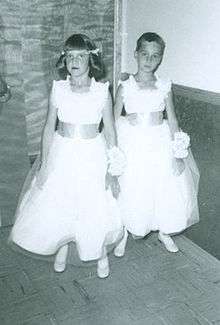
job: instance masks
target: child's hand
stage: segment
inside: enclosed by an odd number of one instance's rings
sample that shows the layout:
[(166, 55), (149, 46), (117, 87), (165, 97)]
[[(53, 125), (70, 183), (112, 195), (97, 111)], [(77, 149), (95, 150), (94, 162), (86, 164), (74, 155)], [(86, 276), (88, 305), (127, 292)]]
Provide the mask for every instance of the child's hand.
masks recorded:
[(106, 185), (105, 183), (106, 191), (110, 186), (112, 193), (113, 197), (116, 199), (118, 198), (120, 191), (120, 186), (118, 181), (118, 177), (117, 176), (113, 176), (109, 173), (107, 171), (105, 181)]
[(41, 190), (43, 187), (43, 186), (45, 183), (47, 179), (48, 175), (48, 171), (46, 166), (42, 165), (41, 165), (40, 169), (37, 174), (36, 179), (36, 184)]
[(138, 119), (138, 114), (136, 113), (130, 113), (132, 114), (127, 114), (127, 118), (130, 124), (134, 126), (138, 124), (139, 120)]
[(124, 81), (128, 79), (130, 75), (130, 74), (126, 72), (122, 72), (124, 73), (121, 73), (120, 78), (123, 82)]
[(185, 169), (185, 164), (183, 160), (184, 159), (180, 159), (174, 158), (173, 161), (173, 174), (176, 176), (180, 176), (182, 174)]

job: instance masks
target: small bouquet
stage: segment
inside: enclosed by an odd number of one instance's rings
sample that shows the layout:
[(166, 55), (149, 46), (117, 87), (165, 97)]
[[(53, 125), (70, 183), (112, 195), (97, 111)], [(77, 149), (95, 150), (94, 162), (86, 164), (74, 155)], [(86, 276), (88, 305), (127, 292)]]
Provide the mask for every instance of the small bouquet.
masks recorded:
[(126, 159), (124, 153), (117, 147), (115, 146), (108, 150), (107, 151), (107, 156), (108, 168), (108, 172), (113, 176), (120, 176), (123, 172), (126, 165)]
[(175, 132), (174, 136), (174, 140), (172, 142), (172, 147), (175, 159), (176, 158), (182, 159), (187, 157), (188, 155), (188, 148), (190, 145), (190, 138), (188, 134), (182, 131), (178, 131), (180, 132)]

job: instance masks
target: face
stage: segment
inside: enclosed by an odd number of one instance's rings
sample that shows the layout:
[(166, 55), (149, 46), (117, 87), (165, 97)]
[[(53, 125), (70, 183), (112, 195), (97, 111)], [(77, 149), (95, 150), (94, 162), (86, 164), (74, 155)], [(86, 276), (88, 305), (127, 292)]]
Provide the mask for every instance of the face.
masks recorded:
[(89, 52), (86, 50), (71, 50), (66, 52), (66, 66), (69, 73), (73, 76), (80, 76), (84, 74), (89, 72)]
[(138, 66), (138, 70), (140, 70), (144, 72), (148, 72), (148, 73), (156, 71), (161, 62), (163, 55), (161, 47), (158, 43), (154, 42), (143, 41), (139, 50), (135, 52), (135, 57), (137, 61)]

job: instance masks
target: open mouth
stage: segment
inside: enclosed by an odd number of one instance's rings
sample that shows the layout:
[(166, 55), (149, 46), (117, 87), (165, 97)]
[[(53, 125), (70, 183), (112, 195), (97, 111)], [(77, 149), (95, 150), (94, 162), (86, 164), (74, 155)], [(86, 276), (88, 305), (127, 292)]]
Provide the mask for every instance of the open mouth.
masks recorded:
[(76, 67), (72, 67), (72, 70), (78, 70), (80, 68)]

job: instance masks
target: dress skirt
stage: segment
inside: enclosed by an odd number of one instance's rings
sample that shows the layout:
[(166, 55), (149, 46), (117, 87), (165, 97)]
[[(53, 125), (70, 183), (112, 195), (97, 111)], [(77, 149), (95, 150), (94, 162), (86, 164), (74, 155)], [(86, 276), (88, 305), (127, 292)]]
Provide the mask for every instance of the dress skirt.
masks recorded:
[(119, 202), (123, 223), (130, 232), (138, 236), (144, 236), (150, 231), (154, 231), (159, 230), (166, 234), (172, 234), (180, 232), (191, 225), (199, 221), (199, 216), (197, 200), (199, 177), (199, 172), (190, 150), (188, 156), (185, 160), (185, 171), (179, 176), (175, 176), (173, 172), (173, 155), (171, 143), (171, 136), (168, 124), (165, 119), (161, 125), (148, 125), (145, 123), (139, 123), (134, 126), (129, 123), (126, 117), (122, 117), (117, 121), (117, 126), (119, 145), (125, 153), (127, 157), (127, 165), (124, 173), (120, 178), (121, 193), (119, 198)]
[(110, 190), (105, 190), (105, 178), (107, 167), (105, 142), (102, 133), (92, 139), (82, 139), (62, 137), (56, 131), (53, 141), (48, 160), (49, 170), (46, 181), (41, 189), (36, 183), (37, 169), (37, 161), (27, 177), (17, 209), (15, 222), (10, 235), (10, 239), (17, 245), (30, 252), (42, 255), (50, 255), (56, 253), (59, 248), (69, 242), (75, 241), (79, 256), (82, 261), (86, 261), (98, 259), (102, 256), (104, 247), (118, 242), (123, 234), (123, 230), (118, 207), (116, 201), (113, 197)]

